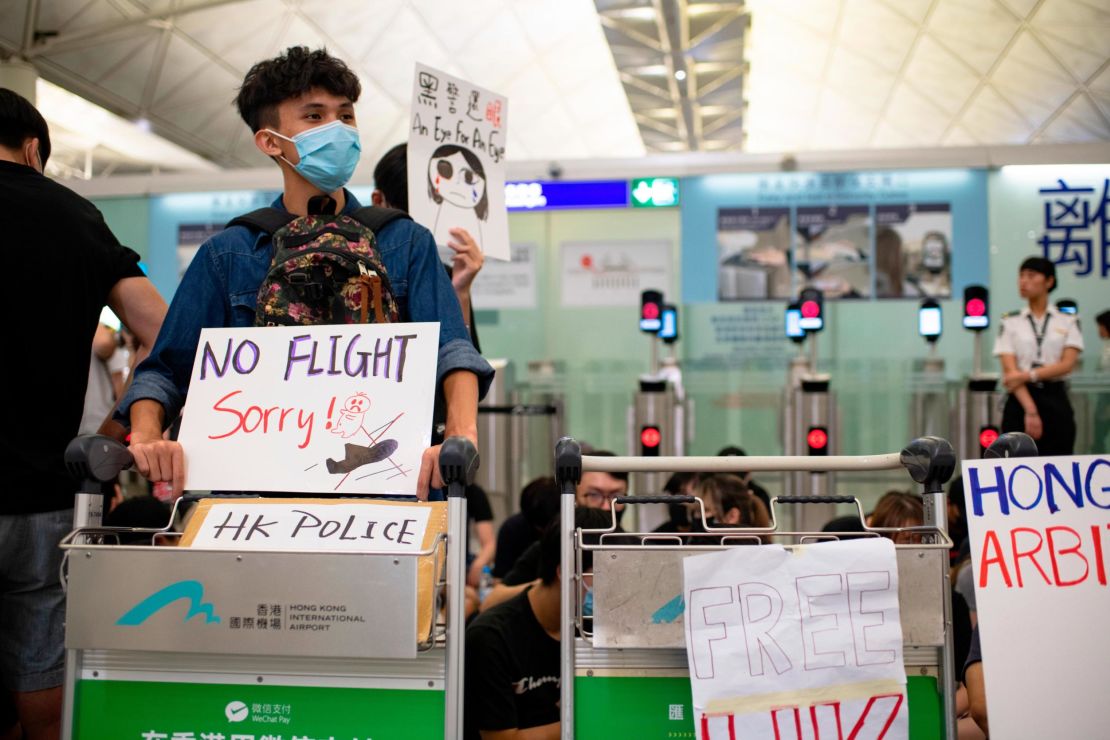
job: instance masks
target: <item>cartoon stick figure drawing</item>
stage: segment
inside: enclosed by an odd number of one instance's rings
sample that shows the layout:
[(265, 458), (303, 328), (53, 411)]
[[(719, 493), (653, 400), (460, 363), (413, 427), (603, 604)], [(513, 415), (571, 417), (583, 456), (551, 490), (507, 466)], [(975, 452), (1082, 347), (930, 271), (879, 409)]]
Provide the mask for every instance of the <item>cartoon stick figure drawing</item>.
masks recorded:
[(331, 429), (331, 433), (340, 435), (344, 438), (351, 438), (360, 431), (368, 434), (364, 427), (364, 418), (371, 405), (369, 397), (364, 393), (358, 393), (347, 398), (334, 425)]
[(435, 149), (428, 163), (428, 195), (438, 206), (432, 231), (437, 244), (446, 244), (451, 237), (449, 229), (459, 227), (477, 236), (478, 244), (483, 243), (481, 225), (487, 220), (489, 208), (485, 170), (480, 158), (469, 149), (455, 144), (445, 144)]
[(350, 439), (361, 432), (369, 439), (369, 444), (364, 446), (349, 442), (344, 445), (344, 457), (341, 461), (329, 457), (325, 462), (329, 474), (345, 474), (334, 489), (337, 490), (344, 484), (352, 472), (361, 467), (386, 460), (391, 464), (384, 470), (396, 470), (394, 477), (398, 475), (407, 475), (408, 471), (391, 458), (399, 446), (396, 439), (381, 439), (390, 428), (403, 416), (403, 412), (390, 421), (374, 429), (367, 429), (365, 417), (371, 406), (370, 396), (360, 392), (348, 397), (339, 413), (337, 421), (330, 431), (346, 439)]

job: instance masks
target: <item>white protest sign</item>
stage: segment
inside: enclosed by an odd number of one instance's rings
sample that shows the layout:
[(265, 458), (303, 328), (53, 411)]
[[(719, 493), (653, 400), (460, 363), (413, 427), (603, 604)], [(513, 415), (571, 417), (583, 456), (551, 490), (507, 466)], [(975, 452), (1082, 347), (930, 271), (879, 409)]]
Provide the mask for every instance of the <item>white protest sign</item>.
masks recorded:
[(191, 489), (336, 493), (384, 493), (415, 494), (421, 456), (430, 439), (438, 348), (438, 323), (395, 324), (203, 329), (199, 341), (179, 439), (186, 453), (186, 485)]
[(413, 553), (422, 551), (430, 512), (427, 507), (384, 505), (361, 502), (325, 504), (303, 501), (295, 503), (222, 503), (209, 509), (190, 539), (189, 546), (194, 548), (219, 549), (382, 552), (387, 553)]
[(505, 193), (505, 149), (507, 122), (507, 101), (505, 97), (438, 70), (417, 63), (407, 149), (409, 212), (415, 221), (429, 227), (438, 245), (447, 245), (450, 228), (464, 228), (475, 239), (487, 257), (507, 261), (511, 257)]
[(1106, 738), (1110, 712), (1102, 673), (1110, 662), (1110, 640), (1106, 636), (1106, 621), (1110, 611), (1106, 549), (1110, 541), (1110, 455), (965, 461), (963, 473), (973, 571), (991, 738)]
[(893, 542), (874, 538), (794, 547), (793, 551), (774, 545), (731, 548), (684, 560), (684, 590), (687, 652), (695, 713), (694, 722), (699, 740), (758, 737), (771, 738), (859, 737), (895, 739), (908, 738), (908, 718), (898, 597), (897, 564)]

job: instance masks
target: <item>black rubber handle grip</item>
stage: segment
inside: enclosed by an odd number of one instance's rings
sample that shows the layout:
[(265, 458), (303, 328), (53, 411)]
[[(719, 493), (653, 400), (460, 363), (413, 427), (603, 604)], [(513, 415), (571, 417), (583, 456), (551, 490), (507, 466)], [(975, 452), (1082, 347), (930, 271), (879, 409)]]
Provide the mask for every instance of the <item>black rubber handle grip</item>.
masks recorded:
[(773, 499), (773, 501), (785, 504), (853, 504), (857, 503), (857, 498), (850, 496), (778, 496)]
[(662, 504), (685, 503), (697, 503), (697, 498), (693, 496), (662, 495), (656, 496), (633, 496), (619, 497), (614, 499), (614, 503), (629, 504)]

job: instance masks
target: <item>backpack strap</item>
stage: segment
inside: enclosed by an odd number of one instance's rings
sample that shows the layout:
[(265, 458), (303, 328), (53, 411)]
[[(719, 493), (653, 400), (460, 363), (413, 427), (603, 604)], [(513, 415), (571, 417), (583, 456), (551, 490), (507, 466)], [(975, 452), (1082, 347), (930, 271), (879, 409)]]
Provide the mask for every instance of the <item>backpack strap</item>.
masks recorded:
[(411, 216), (403, 211), (396, 209), (373, 206), (359, 208), (349, 215), (376, 234), (381, 229), (388, 224), (399, 219), (406, 219), (411, 220)]
[(272, 207), (266, 207), (236, 217), (227, 223), (225, 228), (240, 225), (259, 230), (269, 235), (273, 234), (278, 230), (297, 218), (295, 215)]

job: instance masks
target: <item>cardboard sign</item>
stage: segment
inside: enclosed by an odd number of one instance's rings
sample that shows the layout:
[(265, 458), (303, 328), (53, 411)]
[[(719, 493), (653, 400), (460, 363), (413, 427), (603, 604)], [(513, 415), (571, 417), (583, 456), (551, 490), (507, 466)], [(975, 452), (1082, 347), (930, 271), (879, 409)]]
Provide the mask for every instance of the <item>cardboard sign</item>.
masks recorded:
[[(447, 502), (413, 502), (300, 499), (283, 499), (277, 504), (274, 499), (252, 499), (238, 500), (209, 498), (199, 501), (188, 521), (179, 546), (197, 548), (295, 550), (306, 551), (329, 550), (358, 550), (362, 552), (388, 552), (411, 553), (430, 550), (439, 535), (447, 533)], [(235, 512), (230, 521), (237, 523), (246, 516), (249, 523), (255, 522), (255, 513), (267, 513), (264, 522), (270, 520), (268, 513), (276, 508), (308, 512), (323, 521), (319, 527), (307, 526), (295, 535), (280, 542), (277, 538), (278, 527), (271, 525), (264, 528), (273, 534), (273, 542), (256, 534), (250, 537), (250, 525), (237, 531), (235, 527), (220, 529), (221, 524), (229, 519), (228, 512)], [(435, 572), (437, 555), (419, 556), (417, 564), (417, 634), (419, 640), (426, 640), (430, 634), (434, 609), (433, 590), (436, 578), (443, 574)], [(350, 540), (339, 539), (343, 526), (334, 532), (336, 520), (345, 524), (352, 515), (360, 522), (378, 521), (374, 530), (382, 533), (382, 539), (352, 544)], [(394, 523), (393, 534), (399, 538), (402, 531), (414, 531), (414, 525), (403, 526), (409, 519), (419, 523), (419, 536), (404, 535), (405, 543), (390, 542), (384, 535), (385, 524)], [(237, 534), (238, 538), (229, 546), (222, 541)], [(439, 565), (441, 570), (446, 564), (441, 556)], [(314, 524), (310, 518), (305, 525)]]
[(792, 738), (835, 737), (908, 738), (908, 718), (898, 597), (897, 562), (893, 543), (883, 538), (799, 546), (791, 550), (772, 545), (733, 548), (684, 560), (684, 591), (687, 651), (694, 706), (694, 722), (699, 740), (745, 737)]
[[(1047, 737), (1104, 738), (1110, 712), (1100, 675), (1110, 661), (1110, 642), (1105, 637), (1106, 618), (1110, 611), (1106, 549), (1110, 539), (1110, 455), (964, 461), (963, 471), (973, 569), (991, 738)], [(1038, 707), (1051, 707), (1051, 712), (1030, 708), (1030, 698), (1035, 696)]]
[(509, 261), (510, 247), (505, 194), (505, 145), (507, 133), (507, 99), (502, 96), (435, 69), (417, 63), (407, 151), (409, 211), (415, 221), (430, 229), (444, 256), (452, 254), (445, 246), (452, 238), (449, 229), (462, 228), (470, 233), (488, 258)]
[(195, 490), (228, 490), (330, 493), (376, 493), (415, 494), (421, 456), (430, 439), (438, 347), (439, 326), (435, 323), (203, 329), (199, 342), (179, 439), (186, 453), (186, 487)]
[(375, 553), (414, 553), (423, 549), (429, 514), (427, 508), (390, 506), (361, 501), (316, 502), (310, 500), (294, 503), (285, 501), (264, 503), (223, 502), (214, 512), (208, 507), (199, 521), (193, 517), (185, 545), (196, 548), (261, 550), (344, 551)]

